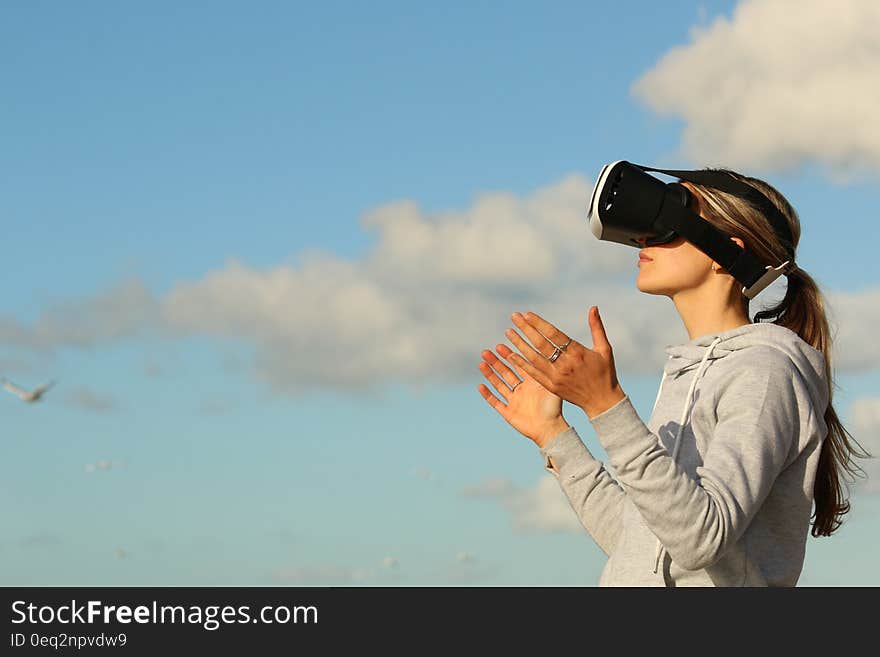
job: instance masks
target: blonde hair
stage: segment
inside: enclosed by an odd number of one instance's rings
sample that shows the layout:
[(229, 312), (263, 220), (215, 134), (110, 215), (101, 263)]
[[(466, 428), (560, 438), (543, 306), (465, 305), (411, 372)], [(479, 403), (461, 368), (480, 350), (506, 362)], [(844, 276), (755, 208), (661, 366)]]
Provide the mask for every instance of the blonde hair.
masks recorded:
[[(786, 293), (778, 303), (755, 314), (753, 323), (769, 320), (793, 331), (803, 340), (823, 353), (829, 390), (829, 403), (823, 414), (829, 432), (822, 445), (814, 486), (815, 518), (811, 532), (814, 537), (829, 536), (842, 525), (842, 516), (850, 511), (849, 490), (842, 487), (841, 477), (845, 472), (854, 475), (863, 469), (855, 463), (853, 457), (866, 458), (871, 457), (842, 424), (832, 404), (834, 387), (831, 353), (832, 338), (826, 313), (826, 301), (815, 280), (801, 268), (796, 267), (788, 272)], [(700, 215), (724, 233), (741, 238), (746, 248), (763, 263), (776, 266), (790, 258), (784, 246), (763, 214), (744, 199), (703, 185), (688, 183), (696, 191)], [(795, 250), (800, 238), (801, 228), (799, 219), (793, 207), (776, 189), (766, 182), (722, 168), (706, 170), (723, 172), (757, 189), (777, 207), (789, 223)], [(749, 299), (742, 295), (744, 313), (749, 316)], [(853, 448), (858, 445), (860, 452)]]

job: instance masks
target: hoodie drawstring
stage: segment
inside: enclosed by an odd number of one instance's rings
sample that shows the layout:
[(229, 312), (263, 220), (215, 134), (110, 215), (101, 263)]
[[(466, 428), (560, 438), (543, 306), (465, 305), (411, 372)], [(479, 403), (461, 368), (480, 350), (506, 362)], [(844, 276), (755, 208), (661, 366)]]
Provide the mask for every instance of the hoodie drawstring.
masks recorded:
[[(686, 399), (674, 444), (672, 455), (673, 462), (675, 461), (679, 452), (680, 442), (679, 442), (692, 405), (694, 392), (699, 379), (700, 379), (706, 368), (708, 360), (714, 348), (723, 338), (717, 337), (709, 346), (701, 361), (700, 366), (691, 383)], [(665, 549), (658, 537), (653, 572), (657, 573), (662, 554)], [(664, 371), (654, 408), (656, 408), (662, 389), (663, 382), (666, 377), (666, 372)]]

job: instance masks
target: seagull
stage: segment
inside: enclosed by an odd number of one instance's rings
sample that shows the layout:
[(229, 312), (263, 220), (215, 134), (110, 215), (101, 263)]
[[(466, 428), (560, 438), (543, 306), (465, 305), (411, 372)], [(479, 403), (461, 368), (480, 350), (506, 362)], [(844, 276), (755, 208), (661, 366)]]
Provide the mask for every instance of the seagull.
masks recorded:
[(45, 392), (57, 382), (53, 380), (40, 386), (31, 391), (24, 390), (3, 377), (1, 380), (4, 388), (16, 395), (22, 400), (30, 403), (39, 401)]

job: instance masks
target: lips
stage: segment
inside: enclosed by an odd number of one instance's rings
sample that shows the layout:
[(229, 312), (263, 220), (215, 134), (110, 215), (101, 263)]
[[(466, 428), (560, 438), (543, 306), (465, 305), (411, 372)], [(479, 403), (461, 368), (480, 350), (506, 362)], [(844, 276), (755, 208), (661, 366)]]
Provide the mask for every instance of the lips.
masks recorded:
[(648, 257), (642, 253), (641, 252), (639, 256), (639, 260), (640, 262), (644, 261), (648, 261), (653, 260), (649, 257)]

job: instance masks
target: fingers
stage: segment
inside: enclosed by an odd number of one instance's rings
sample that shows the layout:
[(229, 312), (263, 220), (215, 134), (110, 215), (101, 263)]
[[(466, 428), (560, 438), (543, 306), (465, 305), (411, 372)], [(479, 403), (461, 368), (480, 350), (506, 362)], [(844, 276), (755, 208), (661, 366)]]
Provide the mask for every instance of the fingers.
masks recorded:
[(479, 366), (480, 371), (488, 380), (506, 402), (508, 399), (508, 395), (511, 391), (509, 387), (503, 382), (487, 363), (481, 362)]
[(520, 315), (524, 323), (530, 325), (539, 331), (550, 340), (557, 345), (564, 345), (570, 339), (564, 333), (535, 313), (531, 312), (527, 312), (524, 316)]
[[(481, 355), (485, 362), (501, 376), (501, 377), (511, 388), (519, 383), (520, 379), (513, 371), (490, 350), (483, 350)], [(482, 362), (480, 368), (483, 372)]]
[[(547, 375), (524, 358), (515, 352), (503, 345), (499, 345), (497, 348), (500, 354), (515, 367), (520, 376), (524, 378), (528, 376), (538, 382), (546, 389), (554, 393), (554, 386), (550, 379)], [(543, 363), (547, 362), (539, 359), (543, 358), (540, 355), (536, 357)]]
[(515, 313), (510, 317), (516, 325), (526, 336), (530, 340), (536, 351), (546, 358), (552, 354), (555, 348), (554, 342), (550, 340), (534, 326), (526, 321), (524, 317), (519, 313)]
[(479, 384), (478, 389), (482, 397), (503, 417), (507, 420), (507, 414), (506, 412), (508, 407), (492, 394), (488, 387), (483, 384)]
[(547, 357), (537, 351), (527, 342), (513, 329), (506, 329), (505, 336), (509, 339), (525, 358), (529, 362), (536, 367), (540, 368), (549, 366)]
[(515, 353), (504, 344), (500, 344), (496, 346), (496, 348), (499, 354), (506, 360), (512, 364), (517, 374), (522, 379), (524, 379), (530, 375), (522, 368), (511, 360), (511, 355)]
[[(511, 389), (522, 381), (513, 371), (490, 350), (483, 350), (481, 355), (485, 361), (479, 364), (480, 371), (489, 381), (498, 393), (505, 401), (509, 401), (508, 396), (512, 391)], [(480, 391), (488, 403), (506, 418), (507, 406), (497, 399), (486, 386), (481, 384)]]

